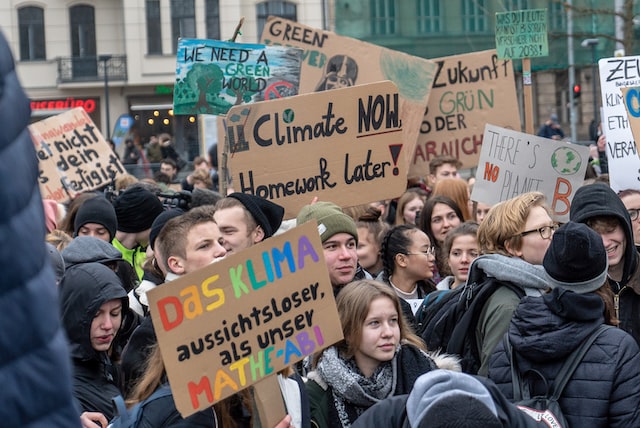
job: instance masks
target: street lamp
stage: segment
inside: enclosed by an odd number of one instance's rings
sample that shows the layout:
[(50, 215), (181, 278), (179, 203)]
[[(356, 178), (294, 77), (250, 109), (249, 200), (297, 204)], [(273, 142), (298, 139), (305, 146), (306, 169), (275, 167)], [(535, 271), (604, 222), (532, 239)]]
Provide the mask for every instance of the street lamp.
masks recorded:
[(593, 97), (594, 119), (594, 127), (598, 127), (598, 103), (596, 77), (596, 47), (599, 43), (599, 40), (596, 38), (589, 38), (585, 39), (581, 42), (581, 46), (585, 48), (590, 47), (592, 55), (592, 85)]
[(110, 114), (109, 101), (108, 78), (108, 74), (107, 63), (112, 59), (112, 55), (100, 55), (98, 58), (103, 64), (104, 85), (105, 101), (106, 125), (107, 139), (111, 139), (110, 130)]

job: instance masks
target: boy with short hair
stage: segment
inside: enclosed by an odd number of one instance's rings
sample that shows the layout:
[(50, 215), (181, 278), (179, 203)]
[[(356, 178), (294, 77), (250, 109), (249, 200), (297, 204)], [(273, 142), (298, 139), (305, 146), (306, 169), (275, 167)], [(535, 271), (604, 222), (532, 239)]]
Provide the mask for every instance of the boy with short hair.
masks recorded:
[(236, 192), (222, 199), (216, 203), (214, 217), (222, 235), (222, 244), (228, 253), (237, 252), (250, 247), (274, 235), (280, 226), (284, 215), (284, 208), (268, 200), (252, 195)]

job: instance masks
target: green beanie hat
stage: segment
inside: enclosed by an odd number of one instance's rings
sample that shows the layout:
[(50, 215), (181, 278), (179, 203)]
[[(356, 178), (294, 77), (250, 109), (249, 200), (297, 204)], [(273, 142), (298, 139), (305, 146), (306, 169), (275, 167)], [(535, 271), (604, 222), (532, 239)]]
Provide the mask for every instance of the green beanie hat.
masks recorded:
[(322, 244), (331, 237), (339, 233), (347, 233), (354, 237), (357, 244), (358, 236), (356, 225), (354, 220), (343, 212), (341, 208), (335, 204), (330, 202), (317, 202), (317, 203), (304, 206), (299, 213), (297, 217), (297, 225), (301, 225), (312, 219), (316, 220), (318, 224), (318, 231), (320, 235)]

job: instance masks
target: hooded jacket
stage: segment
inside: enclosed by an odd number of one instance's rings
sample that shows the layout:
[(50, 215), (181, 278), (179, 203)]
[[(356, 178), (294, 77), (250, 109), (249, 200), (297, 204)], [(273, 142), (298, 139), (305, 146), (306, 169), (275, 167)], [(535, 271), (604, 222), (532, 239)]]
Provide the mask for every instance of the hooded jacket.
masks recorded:
[(0, 212), (0, 235), (4, 245), (0, 246), (0, 269), (2, 276), (0, 283), (0, 395), (0, 424), (4, 427), (43, 428), (80, 427), (79, 411), (75, 408), (72, 395), (71, 370), (67, 345), (57, 309), (56, 284), (44, 243), (45, 227), (41, 194), (38, 183), (38, 165), (36, 152), (27, 128), (30, 118), (29, 101), (22, 88), (15, 70), (12, 54), (4, 36), (0, 33), (0, 128), (2, 132), (0, 136), (0, 182), (4, 184), (0, 190), (3, 203)]
[(92, 347), (90, 339), (91, 324), (96, 313), (104, 303), (114, 299), (121, 299), (123, 314), (128, 307), (127, 295), (117, 275), (109, 268), (99, 263), (84, 263), (68, 269), (60, 284), (60, 300), (62, 321), (69, 341), (74, 369), (74, 395), (84, 411), (97, 411), (103, 413), (110, 420), (114, 415), (111, 399), (115, 396), (121, 394), (119, 373), (106, 352), (98, 352)]
[(486, 376), (488, 368), (489, 359), (493, 351), (508, 329), (513, 313), (520, 302), (521, 296), (508, 286), (521, 288), (522, 294), (531, 295), (539, 295), (549, 287), (542, 266), (531, 264), (517, 257), (509, 257), (498, 254), (488, 254), (476, 258), (470, 267), (468, 284), (476, 283), (480, 284), (490, 277), (505, 285), (496, 291), (487, 301), (480, 315), (475, 329), (476, 341), (480, 353), (481, 365), (478, 374)]
[[(640, 355), (638, 346), (629, 334), (619, 329), (608, 329), (600, 334), (584, 356), (560, 397), (559, 403), (569, 426), (594, 428), (615, 427), (640, 427)], [(561, 367), (571, 353), (604, 322), (603, 314), (604, 306), (601, 298), (595, 293), (578, 294), (556, 287), (552, 292), (541, 297), (525, 297), (515, 312), (508, 331), (508, 337), (513, 349), (519, 371), (525, 373), (530, 370), (535, 370), (543, 376), (548, 384), (552, 384)], [(508, 399), (514, 399), (510, 363), (501, 340), (490, 362), (489, 376), (498, 386)], [(544, 392), (543, 384), (536, 382), (531, 396)]]
[(640, 272), (639, 255), (634, 244), (633, 231), (629, 215), (622, 201), (610, 187), (601, 183), (595, 183), (578, 189), (573, 199), (570, 210), (570, 219), (575, 222), (586, 223), (591, 218), (606, 216), (617, 218), (625, 236), (626, 242), (623, 259), (624, 264), (622, 279), (618, 282), (608, 277), (607, 281), (614, 294), (616, 315), (620, 322), (620, 327), (632, 335), (640, 345)]
[[(101, 239), (90, 236), (78, 236), (72, 240), (70, 244), (62, 250), (62, 255), (67, 268), (81, 264), (94, 262), (106, 265), (115, 270), (116, 273), (120, 279), (122, 285), (126, 290), (135, 285), (134, 283), (137, 279), (136, 274), (130, 264), (122, 259), (122, 253), (111, 244)], [(135, 312), (129, 308), (123, 308), (123, 314), (122, 325), (119, 333), (112, 348), (112, 356), (121, 354), (124, 347), (129, 340), (134, 331), (141, 321), (141, 317)]]

